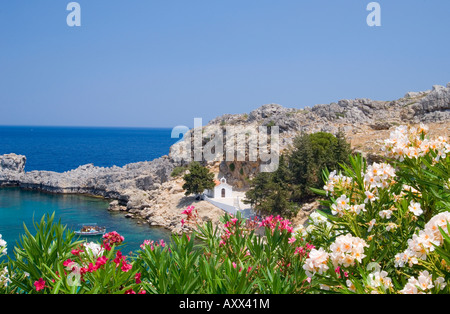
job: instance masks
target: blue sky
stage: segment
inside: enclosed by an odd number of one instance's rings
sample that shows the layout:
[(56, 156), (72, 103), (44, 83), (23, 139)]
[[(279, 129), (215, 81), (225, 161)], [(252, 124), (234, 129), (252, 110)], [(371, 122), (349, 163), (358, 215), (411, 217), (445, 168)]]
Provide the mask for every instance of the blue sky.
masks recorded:
[(369, 27), (366, 23), (368, 0), (163, 0), (136, 0), (130, 1), (80, 0), (82, 27), (69, 27), (66, 23), (68, 0), (49, 0), (35, 1), (15, 0), (0, 2), (0, 125), (130, 126), (141, 127), (173, 127), (177, 125), (192, 126), (194, 117), (202, 117), (205, 123), (216, 116), (228, 113), (246, 113), (266, 103), (278, 103), (286, 107), (298, 108), (337, 101), (341, 99), (370, 98), (378, 100), (392, 100), (403, 96), (406, 92), (430, 89), (435, 84), (444, 85), (450, 82), (450, 18), (450, 0), (391, 0), (379, 1), (382, 10), (381, 27)]

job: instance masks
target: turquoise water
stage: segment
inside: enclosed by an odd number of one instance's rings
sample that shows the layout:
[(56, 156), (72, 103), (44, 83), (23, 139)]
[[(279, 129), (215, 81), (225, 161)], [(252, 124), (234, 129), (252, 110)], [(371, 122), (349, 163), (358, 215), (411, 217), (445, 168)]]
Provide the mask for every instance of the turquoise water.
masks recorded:
[[(55, 211), (55, 217), (70, 228), (76, 230), (78, 224), (87, 223), (96, 223), (107, 228), (107, 232), (116, 231), (124, 237), (126, 242), (123, 251), (127, 253), (136, 250), (147, 239), (156, 240), (163, 239), (168, 242), (170, 234), (166, 229), (150, 227), (148, 225), (138, 224), (136, 220), (128, 219), (121, 213), (114, 213), (107, 210), (108, 206), (108, 202), (100, 198), (76, 195), (65, 195), (51, 194), (35, 191), (27, 191), (16, 188), (2, 188), (0, 191), (0, 233), (2, 237), (8, 244), (8, 256), (13, 257), (13, 247), (21, 234), (24, 234), (23, 223), (25, 223), (32, 234), (34, 234), (33, 219), (38, 222), (45, 213), (51, 214)], [(101, 242), (101, 236), (83, 238), (89, 241), (97, 240)]]

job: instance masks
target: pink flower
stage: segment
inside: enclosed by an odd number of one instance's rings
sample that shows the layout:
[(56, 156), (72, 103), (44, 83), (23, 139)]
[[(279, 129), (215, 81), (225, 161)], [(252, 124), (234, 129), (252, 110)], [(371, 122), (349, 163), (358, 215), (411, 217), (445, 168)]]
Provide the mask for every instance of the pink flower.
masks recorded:
[(118, 267), (122, 260), (123, 262), (124, 258), (121, 252), (122, 251), (118, 251), (116, 254), (116, 256), (114, 260), (113, 261), (116, 265), (116, 267)]
[(186, 221), (183, 219), (181, 219), (181, 226), (183, 227), (185, 225)]
[(80, 273), (82, 276), (88, 272), (88, 268), (84, 267), (83, 266), (80, 270)]
[(186, 207), (188, 208), (181, 213), (184, 214), (188, 216), (189, 218), (192, 214), (192, 212), (195, 207), (193, 206), (188, 206), (190, 207)]
[(289, 239), (288, 243), (291, 244), (295, 243), (296, 242), (296, 238), (294, 237), (293, 237)]
[(126, 264), (128, 263), (124, 260), (123, 260), (121, 269), (123, 272), (127, 272), (132, 269), (132, 265), (130, 264)]
[(136, 281), (136, 284), (140, 284), (141, 282), (141, 273), (136, 273), (135, 277), (134, 277)]
[(141, 291), (137, 294), (146, 294), (146, 291), (144, 290), (139, 290)]
[(136, 292), (134, 290), (130, 289), (124, 292), (126, 293), (123, 294), (136, 294)]
[(97, 270), (97, 267), (95, 266), (91, 263), (89, 263), (87, 271), (92, 273), (93, 272)]
[(63, 261), (63, 266), (67, 267), (68, 266), (72, 264), (73, 262), (73, 261), (69, 259), (67, 260), (64, 262)]
[(71, 251), (72, 254), (76, 256), (77, 256), (82, 252), (84, 251), (80, 249), (81, 250), (77, 250), (75, 249)]
[(43, 278), (38, 279), (40, 280), (34, 282), (34, 287), (35, 285), (36, 291), (38, 291), (42, 290), (46, 287), (45, 284), (45, 280), (44, 282)]
[(124, 237), (119, 234), (115, 231), (113, 231), (104, 235), (103, 236), (103, 246), (104, 246), (106, 250), (110, 251), (112, 246), (112, 245), (116, 244), (117, 245), (121, 244), (124, 240)]
[(144, 240), (143, 244), (140, 245), (141, 249), (143, 249), (144, 250), (146, 246), (150, 246), (150, 248), (153, 252), (154, 248), (154, 241), (150, 240)]
[(263, 219), (259, 225), (261, 227), (267, 227), (272, 230), (272, 234), (278, 226), (278, 228), (280, 232), (284, 230), (285, 230), (289, 233), (293, 233), (293, 228), (290, 221), (286, 219), (284, 219), (280, 216), (274, 217), (273, 215), (268, 217), (267, 216), (264, 220)]
[(103, 265), (105, 265), (108, 259), (109, 258), (107, 258), (104, 256), (97, 258), (96, 264), (95, 265), (97, 269), (101, 267)]
[(305, 251), (303, 247), (297, 247), (295, 250), (294, 255), (297, 254), (301, 255), (302, 257), (305, 253)]
[(237, 265), (234, 261), (232, 264), (235, 269), (237, 266)]

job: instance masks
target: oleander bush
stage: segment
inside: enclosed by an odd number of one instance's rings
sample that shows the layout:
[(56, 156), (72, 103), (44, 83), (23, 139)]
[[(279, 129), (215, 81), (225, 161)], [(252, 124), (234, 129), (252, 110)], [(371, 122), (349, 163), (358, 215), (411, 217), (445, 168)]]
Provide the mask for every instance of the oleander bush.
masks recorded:
[(450, 146), (444, 138), (431, 139), (427, 138), (427, 127), (422, 125), (418, 128), (399, 126), (385, 142), (386, 155), (392, 162), (368, 165), (362, 157), (351, 157), (350, 167), (343, 165), (344, 172), (324, 172), (326, 184), (323, 190), (318, 192), (329, 199), (323, 203), (330, 209), (329, 213), (319, 213), (312, 216), (313, 223), (307, 231), (307, 235), (318, 249), (314, 249), (306, 261), (304, 268), (311, 279), (329, 291), (344, 293), (449, 293), (450, 238), (449, 236), (450, 208), (449, 182), (450, 178)]
[[(425, 125), (418, 128), (398, 127), (385, 142), (387, 162), (369, 164), (360, 156), (350, 156), (348, 164), (341, 164), (341, 171), (323, 171), (324, 189), (311, 188), (322, 197), (327, 210), (311, 214), (309, 227), (294, 230), (290, 221), (279, 216), (271, 216), (253, 220), (225, 215), (221, 224), (200, 223), (194, 207), (188, 207), (183, 213), (182, 223), (195, 225), (193, 234), (173, 235), (170, 242), (146, 240), (140, 249), (128, 256), (122, 254), (121, 248), (125, 239), (115, 232), (106, 233), (100, 243), (76, 241), (74, 233), (48, 215), (35, 225), (36, 235), (27, 229), (14, 249), (14, 257), (0, 265), (0, 293), (131, 294), (281, 294), (324, 293), (361, 294), (384, 293), (393, 294), (450, 293), (450, 146), (445, 138), (429, 139)], [(0, 238), (0, 255), (6, 251), (6, 242)]]

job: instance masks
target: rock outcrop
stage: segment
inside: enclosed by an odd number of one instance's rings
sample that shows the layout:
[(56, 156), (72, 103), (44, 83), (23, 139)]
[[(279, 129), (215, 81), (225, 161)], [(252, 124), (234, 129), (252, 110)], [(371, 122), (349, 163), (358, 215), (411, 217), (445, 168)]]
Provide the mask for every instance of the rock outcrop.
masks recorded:
[(26, 162), (26, 157), (22, 155), (17, 155), (13, 153), (9, 154), (8, 154), (1, 156), (0, 161), (0, 171), (4, 172), (19, 173), (24, 173), (25, 166)]
[(149, 191), (157, 189), (161, 184), (169, 180), (171, 171), (173, 170), (173, 163), (169, 160), (167, 156), (156, 159), (150, 162), (142, 162), (125, 165), (124, 167), (113, 167), (107, 168), (101, 167), (97, 167), (91, 164), (81, 166), (76, 169), (62, 173), (47, 171), (36, 171), (24, 172), (26, 158), (23, 156), (11, 154), (0, 156), (0, 186), (17, 186), (26, 189), (33, 189), (55, 193), (62, 193), (85, 194), (100, 196), (110, 199), (117, 199), (120, 204), (132, 208), (141, 206), (140, 200), (136, 200), (136, 195), (143, 195), (142, 191)]

